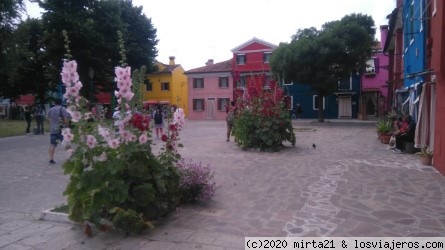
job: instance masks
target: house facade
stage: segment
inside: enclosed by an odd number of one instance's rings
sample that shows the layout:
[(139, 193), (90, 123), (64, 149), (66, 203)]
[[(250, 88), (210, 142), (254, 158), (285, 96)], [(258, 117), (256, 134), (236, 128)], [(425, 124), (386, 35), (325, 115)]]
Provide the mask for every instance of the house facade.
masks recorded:
[[(383, 53), (382, 43), (378, 42), (374, 49), (372, 57), (368, 60), (366, 69), (361, 78), (361, 85), (360, 106), (359, 118), (365, 120), (372, 117), (383, 117), (390, 109), (388, 102), (389, 95), (388, 82), (389, 59), (388, 55)], [(381, 41), (386, 41), (388, 30), (388, 25), (380, 25)]]
[(391, 67), (389, 78), (394, 87), (392, 102), (393, 109), (402, 114), (411, 114), (417, 122), (414, 145), (418, 148), (427, 148), (434, 151), (433, 166), (445, 175), (445, 153), (443, 149), (443, 143), (445, 139), (445, 132), (444, 127), (445, 119), (444, 115), (445, 111), (445, 90), (444, 86), (445, 82), (445, 53), (444, 49), (445, 35), (443, 29), (445, 21), (443, 14), (445, 8), (443, 2), (438, 0), (397, 0), (396, 9), (389, 15), (389, 32), (384, 51), (388, 51), (390, 58), (389, 63)]
[(271, 73), (269, 63), (270, 58), (273, 52), (278, 47), (273, 44), (254, 37), (246, 42), (230, 50), (233, 54), (232, 61), (232, 70), (235, 86), (233, 97), (235, 100), (241, 96), (249, 87), (269, 88), (270, 85), (275, 82)]
[(175, 57), (171, 56), (168, 64), (157, 62), (154, 64), (157, 66), (158, 70), (147, 75), (142, 88), (144, 102), (157, 102), (164, 104), (175, 105), (184, 109), (186, 116), (188, 115), (188, 93), (187, 78), (181, 65), (175, 63)]
[(185, 72), (187, 78), (188, 94), (188, 118), (191, 120), (224, 120), (226, 117), (226, 107), (233, 99), (233, 86), (234, 86), (232, 74), (232, 59), (217, 63), (214, 63), (212, 59), (209, 59), (205, 66), (189, 70)]
[(445, 175), (445, 45), (445, 32), (444, 30), (445, 18), (444, 14), (445, 10), (445, 6), (444, 1), (438, 0), (431, 0), (429, 5), (431, 21), (430, 31), (430, 35), (427, 39), (427, 55), (431, 55), (430, 65), (434, 75), (431, 75), (431, 88), (433, 89), (432, 98), (433, 105), (430, 112), (435, 116), (431, 123), (433, 124), (431, 130), (433, 135), (431, 145), (433, 145), (434, 155), (433, 164), (441, 173)]

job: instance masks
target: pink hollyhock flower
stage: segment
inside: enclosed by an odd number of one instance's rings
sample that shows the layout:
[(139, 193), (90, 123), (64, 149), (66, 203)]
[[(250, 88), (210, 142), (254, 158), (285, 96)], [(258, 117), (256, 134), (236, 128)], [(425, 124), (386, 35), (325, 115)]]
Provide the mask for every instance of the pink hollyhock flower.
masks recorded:
[(78, 122), (82, 117), (82, 116), (81, 112), (77, 111), (74, 111), (68, 110), (68, 112), (70, 115), (73, 122)]
[(115, 149), (119, 147), (120, 143), (119, 139), (112, 139), (108, 141), (108, 144), (110, 148)]
[(104, 151), (98, 158), (97, 160), (100, 162), (103, 162), (107, 160), (107, 155)]
[(140, 135), (139, 139), (139, 143), (142, 144), (143, 144), (147, 143), (148, 139), (147, 135), (148, 134), (144, 133)]
[(97, 139), (92, 135), (87, 135), (87, 143), (86, 141), (87, 146), (91, 149), (95, 148), (97, 144)]
[(110, 138), (110, 133), (109, 129), (106, 128), (101, 126), (98, 126), (98, 131), (101, 136), (107, 140)]

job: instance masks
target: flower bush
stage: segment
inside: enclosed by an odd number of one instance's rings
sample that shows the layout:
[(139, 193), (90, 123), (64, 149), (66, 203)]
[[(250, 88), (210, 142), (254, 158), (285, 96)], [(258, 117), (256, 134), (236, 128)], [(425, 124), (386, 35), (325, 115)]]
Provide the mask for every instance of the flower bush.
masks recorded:
[[(135, 95), (132, 91), (133, 85), (131, 74), (131, 68), (124, 64), (115, 68), (115, 79), (117, 89), (114, 93), (120, 108), (119, 127), (118, 132), (101, 120), (94, 120), (91, 113), (87, 111), (88, 101), (79, 95), (82, 85), (77, 72), (77, 63), (73, 60), (66, 60), (63, 64), (61, 75), (62, 81), (66, 88), (64, 96), (68, 105), (67, 110), (76, 126), (72, 128), (65, 128), (61, 131), (64, 138), (63, 143), (66, 147), (70, 156), (63, 166), (65, 174), (70, 174), (70, 180), (63, 194), (67, 196), (67, 203), (70, 219), (76, 222), (92, 222), (100, 228), (106, 228), (110, 223), (114, 227), (128, 233), (137, 232), (153, 227), (152, 221), (173, 211), (178, 205), (181, 200), (194, 200), (202, 197), (211, 198), (214, 192), (210, 193), (207, 188), (201, 189), (185, 199), (180, 196), (186, 193), (182, 184), (185, 179), (192, 178), (196, 173), (186, 173), (181, 170), (183, 160), (178, 152), (178, 147), (183, 147), (179, 142), (179, 133), (185, 122), (183, 109), (178, 108), (173, 114), (169, 114), (167, 134), (162, 135), (162, 140), (165, 144), (158, 155), (153, 155), (152, 148), (151, 132), (149, 128), (149, 116), (139, 112), (133, 113), (131, 108), (132, 100)], [(206, 181), (213, 180), (213, 175), (207, 177)]]
[(180, 180), (181, 200), (185, 202), (192, 201), (204, 201), (209, 200), (213, 197), (215, 192), (217, 188), (216, 184), (213, 179), (214, 177), (214, 173), (211, 169), (209, 165), (205, 166), (202, 166), (201, 162), (195, 163), (191, 161), (187, 163), (182, 159), (178, 164), (178, 170), (181, 177)]
[(253, 77), (248, 81), (247, 88), (237, 100), (236, 109), (237, 110), (233, 129), (233, 134), (238, 144), (243, 148), (257, 148), (263, 151), (278, 151), (282, 145), (283, 141), (289, 141), (294, 147), (296, 140), (289, 113), (286, 108), (283, 90), (272, 82), (267, 90), (262, 86), (266, 76), (260, 76), (258, 77)]

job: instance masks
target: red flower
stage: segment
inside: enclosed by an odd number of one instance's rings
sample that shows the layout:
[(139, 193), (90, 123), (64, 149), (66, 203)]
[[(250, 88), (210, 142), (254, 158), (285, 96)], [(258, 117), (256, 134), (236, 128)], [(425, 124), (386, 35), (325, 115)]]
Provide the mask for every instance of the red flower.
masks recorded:
[(163, 134), (161, 138), (162, 141), (165, 142), (168, 140), (168, 136), (165, 134)]
[(170, 124), (169, 128), (171, 132), (172, 131), (176, 131), (177, 129), (177, 128), (176, 124)]

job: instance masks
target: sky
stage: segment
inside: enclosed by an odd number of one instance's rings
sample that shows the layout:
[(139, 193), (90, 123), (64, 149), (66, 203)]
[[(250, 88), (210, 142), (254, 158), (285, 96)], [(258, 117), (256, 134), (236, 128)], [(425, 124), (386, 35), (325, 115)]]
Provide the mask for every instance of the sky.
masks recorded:
[[(227, 60), (233, 56), (231, 50), (255, 37), (278, 46), (280, 42), (290, 42), (291, 36), (301, 29), (312, 27), (320, 28), (323, 23), (339, 20), (346, 15), (354, 13), (360, 13), (372, 16), (377, 28), (377, 34), (376, 39), (380, 40), (379, 25), (388, 25), (387, 15), (396, 7), (396, 0), (243, 0), (133, 0), (133, 6), (142, 6), (144, 14), (151, 19), (152, 25), (157, 29), (158, 49), (158, 61), (168, 64), (170, 55), (175, 57), (175, 63), (180, 64), (186, 70), (192, 69), (204, 66), (208, 59), (213, 59), (215, 63)], [(27, 3), (28, 14), (32, 17), (39, 17), (41, 10), (34, 4)]]

